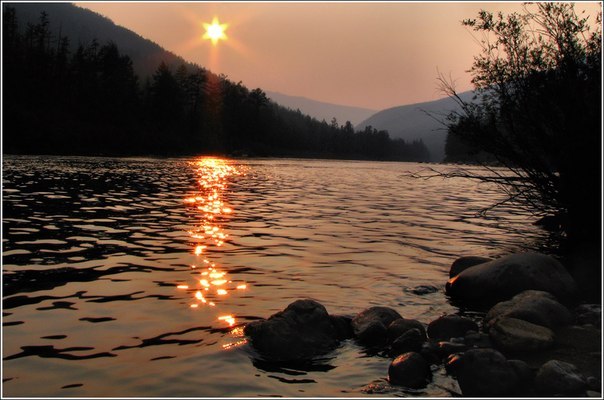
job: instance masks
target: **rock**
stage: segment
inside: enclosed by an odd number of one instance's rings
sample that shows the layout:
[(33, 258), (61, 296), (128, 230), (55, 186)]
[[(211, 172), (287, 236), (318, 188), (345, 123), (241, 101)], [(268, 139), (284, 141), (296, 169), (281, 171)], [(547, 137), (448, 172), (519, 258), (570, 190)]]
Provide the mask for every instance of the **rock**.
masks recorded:
[(532, 290), (527, 290), (516, 295), (510, 300), (498, 303), (488, 311), (484, 319), (486, 328), (490, 326), (498, 319), (504, 317), (510, 317), (523, 320), (538, 325), (553, 329), (557, 327), (567, 325), (571, 323), (573, 319), (570, 311), (556, 300), (554, 296), (547, 292)]
[(284, 310), (273, 315), (266, 320), (252, 322), (244, 327), (244, 332), (251, 340), (252, 346), (268, 359), (274, 361), (284, 361), (309, 359), (317, 355), (326, 353), (334, 348), (338, 343), (337, 331), (324, 306), (314, 300), (307, 299), (294, 301)]
[(478, 325), (473, 321), (467, 318), (461, 317), (457, 315), (445, 315), (431, 322), (428, 326), (427, 332), (429, 337), (436, 340), (447, 340), (453, 337), (465, 336), (466, 332), (471, 330), (475, 331), (479, 330)]
[(434, 293), (440, 291), (438, 290), (440, 289), (435, 286), (429, 285), (420, 285), (409, 289), (408, 292), (421, 296), (428, 294)]
[(586, 394), (587, 397), (602, 398), (602, 394), (600, 392), (589, 390), (588, 391), (587, 389)]
[(409, 330), (414, 329), (418, 329), (425, 338), (426, 336), (426, 332), (424, 327), (422, 323), (416, 320), (410, 319), (401, 318), (395, 320), (390, 324), (389, 324), (387, 329), (388, 337), (389, 341), (393, 341), (402, 335)]
[(492, 304), (498, 301), (507, 300), (519, 293), (526, 290), (539, 290), (549, 292), (562, 301), (571, 298), (577, 294), (576, 284), (571, 276), (557, 260), (549, 256), (532, 252), (511, 255), (467, 268), (449, 280), (446, 285), (446, 293), (454, 299), (466, 302), (485, 304)]
[(544, 396), (577, 396), (584, 395), (587, 387), (585, 380), (578, 372), (576, 367), (572, 364), (556, 360), (550, 360), (541, 366), (536, 375), (535, 380), (535, 388), (538, 394)]
[(507, 397), (515, 394), (520, 380), (513, 367), (502, 354), (495, 350), (491, 349), (471, 349), (462, 354), (457, 354), (450, 357), (446, 366), (447, 371), (457, 377), (460, 388), (464, 396), (475, 397)]
[(357, 337), (361, 343), (370, 346), (381, 346), (385, 344), (387, 340), (387, 327), (395, 320), (403, 318), (398, 312), (388, 307), (371, 307), (357, 314), (353, 319), (351, 323), (355, 337)]
[(426, 339), (425, 333), (422, 333), (417, 327), (412, 329), (408, 330), (396, 339), (391, 345), (390, 355), (395, 357), (401, 354), (412, 352), (420, 352), (423, 344)]
[(445, 358), (452, 354), (459, 353), (463, 352), (467, 350), (467, 345), (460, 343), (455, 343), (444, 341), (440, 341), (442, 342), (438, 342), (438, 352), (441, 358)]
[(424, 342), (421, 348), (420, 353), (428, 363), (436, 365), (441, 363), (441, 359), (438, 352), (438, 345), (433, 342)]
[(586, 382), (588, 389), (592, 390), (597, 391), (601, 389), (601, 380), (598, 378), (594, 376), (590, 376), (586, 378)]
[(504, 352), (516, 354), (523, 352), (534, 352), (546, 349), (552, 347), (554, 343), (554, 334), (550, 329), (521, 320), (514, 318), (506, 318), (499, 318), (492, 326), (489, 332), (490, 337), (496, 348)]
[(601, 326), (601, 305), (597, 304), (581, 304), (575, 308), (576, 320), (577, 324), (583, 325), (590, 324), (596, 326)]
[(409, 352), (399, 356), (393, 360), (388, 369), (389, 382), (394, 385), (399, 385), (415, 389), (423, 387), (430, 381), (432, 376), (430, 366), (422, 356), (415, 352)]
[(348, 339), (354, 337), (354, 335), (351, 323), (352, 319), (351, 317), (340, 315), (330, 315), (331, 321), (336, 330), (336, 333), (339, 340), (343, 340)]
[(519, 379), (519, 385), (523, 386), (524, 389), (531, 385), (534, 379), (535, 375), (534, 371), (530, 367), (525, 361), (520, 360), (516, 360), (508, 360), (508, 363), (514, 370)]
[(450, 268), (449, 277), (451, 278), (457, 275), (463, 271), (467, 269), (476, 265), (492, 261), (492, 259), (490, 258), (475, 256), (465, 256), (461, 257), (454, 261)]
[(480, 332), (472, 331), (468, 331), (464, 338), (464, 342), (468, 347), (473, 348), (492, 348), (492, 343), (488, 334)]

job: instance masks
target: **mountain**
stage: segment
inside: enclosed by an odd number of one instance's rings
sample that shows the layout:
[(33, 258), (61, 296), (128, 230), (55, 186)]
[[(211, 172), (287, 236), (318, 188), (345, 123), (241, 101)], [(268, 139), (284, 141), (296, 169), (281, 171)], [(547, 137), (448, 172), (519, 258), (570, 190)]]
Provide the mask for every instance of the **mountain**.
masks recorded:
[(268, 97), (278, 104), (293, 110), (299, 110), (303, 113), (315, 118), (320, 121), (323, 120), (330, 122), (335, 117), (340, 125), (349, 120), (354, 126), (374, 114), (378, 111), (357, 107), (340, 105), (322, 102), (302, 97), (286, 95), (281, 93), (266, 91)]
[(114, 42), (123, 54), (128, 55), (132, 60), (135, 71), (143, 79), (152, 75), (156, 70), (162, 61), (172, 68), (185, 64), (189, 68), (194, 68), (194, 64), (187, 62), (182, 58), (128, 29), (118, 25), (109, 19), (93, 11), (67, 3), (2, 3), (15, 9), (18, 16), (18, 23), (22, 30), (26, 29), (27, 24), (35, 24), (39, 22), (41, 12), (47, 12), (51, 34), (54, 38), (60, 36), (67, 37), (70, 41), (69, 45), (72, 52), (81, 44), (87, 46), (94, 38), (102, 45), (109, 41)]
[[(371, 116), (356, 126), (357, 130), (370, 126), (379, 130), (387, 130), (392, 138), (399, 138), (409, 141), (421, 139), (431, 153), (431, 161), (438, 162), (443, 161), (445, 153), (444, 149), (447, 133), (446, 129), (440, 121), (445, 121), (446, 116), (451, 112), (460, 110), (459, 106), (452, 98), (444, 98), (434, 101), (404, 105), (383, 110)], [(460, 93), (460, 98), (465, 101), (470, 101), (474, 95), (472, 91)]]

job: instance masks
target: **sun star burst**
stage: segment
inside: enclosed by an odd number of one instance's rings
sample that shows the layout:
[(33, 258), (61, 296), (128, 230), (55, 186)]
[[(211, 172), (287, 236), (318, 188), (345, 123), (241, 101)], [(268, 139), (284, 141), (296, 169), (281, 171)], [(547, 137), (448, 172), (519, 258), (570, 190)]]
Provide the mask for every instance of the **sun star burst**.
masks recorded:
[(211, 40), (212, 44), (216, 45), (219, 40), (226, 40), (227, 38), (225, 31), (229, 24), (221, 24), (218, 19), (219, 18), (214, 17), (211, 24), (203, 23), (203, 27), (204, 27), (206, 31), (203, 36), (203, 39), (207, 39)]

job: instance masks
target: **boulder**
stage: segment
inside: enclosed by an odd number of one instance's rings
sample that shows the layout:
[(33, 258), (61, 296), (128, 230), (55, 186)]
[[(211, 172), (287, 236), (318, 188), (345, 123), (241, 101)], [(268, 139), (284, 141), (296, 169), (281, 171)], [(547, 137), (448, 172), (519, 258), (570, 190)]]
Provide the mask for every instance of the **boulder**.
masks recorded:
[(557, 327), (567, 325), (571, 323), (573, 319), (571, 312), (564, 306), (557, 301), (554, 296), (547, 292), (532, 290), (527, 290), (516, 295), (510, 300), (498, 303), (488, 311), (484, 319), (486, 328), (491, 326), (497, 319), (505, 317), (510, 317), (523, 320), (538, 325), (553, 329)]
[(485, 305), (509, 299), (515, 295), (526, 290), (539, 290), (549, 292), (561, 300), (569, 299), (576, 295), (577, 289), (576, 284), (571, 276), (557, 260), (549, 256), (534, 252), (514, 254), (467, 268), (449, 280), (446, 285), (446, 293), (455, 300)]
[(554, 343), (554, 333), (548, 328), (518, 319), (505, 317), (497, 320), (491, 327), (489, 331), (490, 337), (496, 348), (506, 353), (511, 353), (516, 354), (526, 352), (534, 352), (543, 350), (552, 347)]
[(391, 308), (375, 306), (367, 309), (361, 312), (354, 317), (351, 322), (354, 334), (362, 344), (370, 346), (381, 346), (386, 344), (387, 338), (387, 327), (395, 320), (403, 318), (398, 312)]
[(391, 345), (390, 355), (393, 356), (398, 356), (398, 355), (410, 352), (420, 352), (423, 344), (426, 340), (425, 333), (420, 332), (420, 330), (416, 328), (408, 330), (396, 339)]
[(578, 372), (576, 367), (572, 364), (556, 360), (550, 360), (541, 366), (536, 375), (535, 380), (535, 388), (538, 394), (542, 396), (584, 396), (587, 388), (585, 380)]
[(415, 389), (425, 387), (430, 380), (432, 375), (430, 367), (427, 361), (419, 354), (415, 352), (409, 352), (399, 356), (392, 361), (388, 370), (389, 382), (394, 385), (399, 385)]
[(457, 275), (463, 271), (467, 269), (476, 265), (492, 261), (492, 259), (490, 258), (475, 256), (465, 256), (461, 257), (454, 261), (450, 268), (449, 277), (451, 278)]
[(477, 324), (473, 321), (467, 318), (461, 317), (457, 315), (445, 315), (433, 321), (428, 326), (427, 331), (429, 338), (437, 340), (447, 340), (454, 337), (463, 337), (469, 331), (478, 331), (479, 329)]
[(387, 332), (389, 341), (393, 341), (402, 335), (406, 332), (412, 329), (418, 329), (423, 336), (426, 337), (426, 332), (424, 327), (422, 323), (416, 320), (410, 319), (401, 318), (395, 320), (390, 324), (388, 325)]
[(338, 345), (338, 332), (324, 306), (314, 300), (307, 299), (294, 301), (286, 309), (271, 316), (267, 320), (255, 321), (245, 326), (244, 332), (250, 339), (252, 346), (260, 352), (267, 359), (273, 361), (292, 361), (309, 359), (317, 355), (327, 353)]
[(470, 397), (507, 397), (515, 394), (520, 380), (514, 368), (501, 353), (492, 349), (473, 349), (465, 352), (465, 353), (452, 355), (447, 362), (446, 369), (448, 373), (456, 376), (463, 395)]

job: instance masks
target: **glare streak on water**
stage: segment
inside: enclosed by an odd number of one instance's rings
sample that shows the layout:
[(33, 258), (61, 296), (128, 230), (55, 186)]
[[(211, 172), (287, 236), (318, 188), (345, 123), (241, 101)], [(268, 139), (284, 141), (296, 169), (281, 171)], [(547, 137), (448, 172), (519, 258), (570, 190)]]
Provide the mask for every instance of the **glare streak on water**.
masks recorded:
[[(337, 349), (311, 365), (282, 368), (263, 362), (242, 338), (241, 325), (280, 310), (296, 299), (310, 297), (323, 303), (330, 313), (352, 315), (373, 304), (394, 307), (405, 317), (427, 322), (444, 313), (459, 312), (442, 293), (450, 263), (460, 255), (498, 256), (513, 251), (532, 248), (545, 236), (513, 208), (501, 208), (485, 219), (475, 217), (480, 209), (502, 199), (495, 187), (462, 179), (413, 179), (404, 173), (426, 167), (422, 164), (303, 160), (117, 159), (74, 157), (3, 157), (3, 340), (4, 396), (197, 396), (365, 396), (372, 390), (379, 395), (449, 396), (455, 385), (439, 370), (429, 387), (412, 393), (385, 384), (389, 358), (370, 356), (353, 341), (346, 341)], [(419, 285), (435, 285), (439, 290), (422, 296), (411, 290)]]

